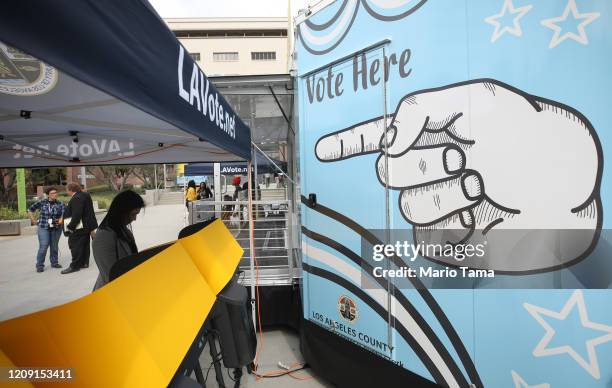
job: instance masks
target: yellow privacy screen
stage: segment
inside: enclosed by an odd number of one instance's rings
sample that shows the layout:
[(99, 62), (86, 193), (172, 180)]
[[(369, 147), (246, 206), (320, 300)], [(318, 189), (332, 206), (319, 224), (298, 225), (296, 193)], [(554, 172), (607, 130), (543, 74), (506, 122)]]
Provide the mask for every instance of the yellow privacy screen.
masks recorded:
[[(242, 249), (225, 226), (220, 220), (216, 220), (205, 228), (206, 233), (197, 232), (187, 237), (177, 240), (189, 254), (203, 257), (203, 260), (193, 261), (210, 286), (214, 294), (218, 294), (225, 286), (233, 274), (243, 253)], [(230, 260), (231, 265), (227, 264)]]
[(117, 387), (164, 387), (168, 385), (210, 311), (218, 293), (232, 277), (243, 251), (222, 222), (217, 220), (195, 234), (180, 240), (122, 276), (91, 294), (70, 303), (6, 321), (0, 323), (0, 367), (72, 368), (73, 379), (68, 381), (33, 382), (45, 386)]

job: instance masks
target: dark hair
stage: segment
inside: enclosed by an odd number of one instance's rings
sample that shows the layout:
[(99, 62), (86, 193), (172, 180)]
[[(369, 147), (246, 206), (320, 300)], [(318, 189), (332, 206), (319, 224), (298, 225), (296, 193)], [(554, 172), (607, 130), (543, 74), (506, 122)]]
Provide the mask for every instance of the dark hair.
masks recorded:
[(206, 182), (200, 182), (199, 187), (202, 187), (202, 184), (205, 189), (207, 187)]
[(46, 195), (50, 195), (48, 194), (52, 191), (56, 191), (57, 193), (57, 191), (56, 187), (52, 187), (54, 186), (46, 188), (44, 192), (45, 192)]
[(188, 182), (187, 189), (190, 188), (194, 188), (194, 189), (196, 188), (195, 181), (193, 180), (191, 180)]
[(74, 182), (72, 182), (67, 185), (67, 190), (73, 192), (79, 192), (81, 191), (81, 187), (78, 183)]
[(133, 251), (137, 253), (135, 242), (128, 231), (127, 222), (130, 212), (136, 209), (141, 209), (145, 207), (144, 201), (140, 195), (130, 190), (125, 190), (115, 196), (111, 203), (107, 214), (100, 224), (100, 228), (109, 229), (115, 232), (118, 237), (129, 243)]

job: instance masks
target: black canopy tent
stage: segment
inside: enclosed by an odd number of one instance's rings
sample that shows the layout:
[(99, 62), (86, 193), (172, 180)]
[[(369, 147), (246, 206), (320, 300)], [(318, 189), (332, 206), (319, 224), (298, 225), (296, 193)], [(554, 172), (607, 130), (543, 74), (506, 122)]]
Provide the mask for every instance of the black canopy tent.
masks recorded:
[[(4, 4), (0, 17), (0, 167), (75, 166), (125, 164), (247, 161), (251, 170), (251, 133), (249, 129), (195, 63), (158, 15), (145, 0), (54, 0), (32, 0)], [(171, 383), (182, 382), (184, 365), (193, 351), (201, 351), (199, 332)], [(249, 200), (249, 227), (253, 230), (252, 207)]]
[(0, 167), (70, 166), (89, 165), (227, 161), (251, 160), (251, 135), (249, 129), (195, 63), (158, 15), (145, 0), (75, 1), (61, 0), (55, 1), (34, 0), (6, 3), (0, 15)]

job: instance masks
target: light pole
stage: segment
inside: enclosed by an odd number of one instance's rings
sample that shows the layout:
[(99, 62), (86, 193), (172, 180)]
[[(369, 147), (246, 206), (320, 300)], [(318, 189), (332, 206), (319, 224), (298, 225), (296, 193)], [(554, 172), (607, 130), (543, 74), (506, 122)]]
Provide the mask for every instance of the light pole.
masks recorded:
[(157, 166), (158, 165), (154, 164), (154, 184), (156, 192), (158, 188), (157, 168)]
[(81, 186), (84, 188), (88, 187), (87, 186), (86, 169), (85, 165), (84, 167), (83, 165), (81, 168), (80, 178), (81, 177), (80, 182), (81, 180)]

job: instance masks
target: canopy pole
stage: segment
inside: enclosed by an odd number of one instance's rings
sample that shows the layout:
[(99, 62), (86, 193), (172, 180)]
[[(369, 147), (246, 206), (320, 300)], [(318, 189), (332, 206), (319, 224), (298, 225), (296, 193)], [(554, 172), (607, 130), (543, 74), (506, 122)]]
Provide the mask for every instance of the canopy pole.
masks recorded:
[[(183, 171), (183, 195), (186, 199), (187, 187), (187, 183), (185, 175)], [(185, 222), (184, 220), (185, 225), (189, 225), (189, 207), (187, 206), (184, 215), (185, 213)], [(176, 170), (176, 164), (175, 166), (175, 172)], [(187, 204), (186, 200), (185, 203)]]
[(86, 166), (82, 166), (80, 170), (81, 176), (81, 177), (80, 181), (82, 188), (86, 189), (87, 187)]
[(291, 131), (295, 137), (295, 132), (291, 125), (291, 121), (290, 120), (286, 114), (283, 108), (274, 91), (272, 86), (269, 86), (269, 89), (278, 107), (287, 123), (288, 127)]
[(257, 328), (256, 311), (256, 307), (254, 301), (258, 299), (256, 296), (256, 283), (259, 277), (255, 275), (256, 268), (255, 267), (255, 262), (254, 229), (253, 213), (252, 194), (251, 196), (252, 190), (252, 161), (248, 161), (247, 167), (248, 197), (248, 206), (249, 228), (249, 241), (251, 284), (251, 291), (252, 317), (254, 325)]
[(154, 164), (154, 184), (155, 190), (153, 195), (154, 195), (153, 203), (154, 205), (157, 204), (158, 199), (159, 195), (158, 190), (158, 185), (157, 168), (157, 164)]
[(157, 192), (158, 187), (157, 170), (157, 164), (154, 164), (154, 185)]
[(257, 185), (258, 167), (257, 156), (257, 152), (255, 152), (254, 151), (252, 161), (253, 159), (253, 165), (255, 180), (255, 182), (253, 182), (254, 186), (253, 190), (254, 190), (255, 201), (260, 200), (257, 195)]
[(265, 158), (273, 165), (290, 181), (294, 184), (296, 184), (288, 175), (285, 171), (284, 171), (263, 151), (253, 142), (251, 142), (252, 146), (262, 153)]

